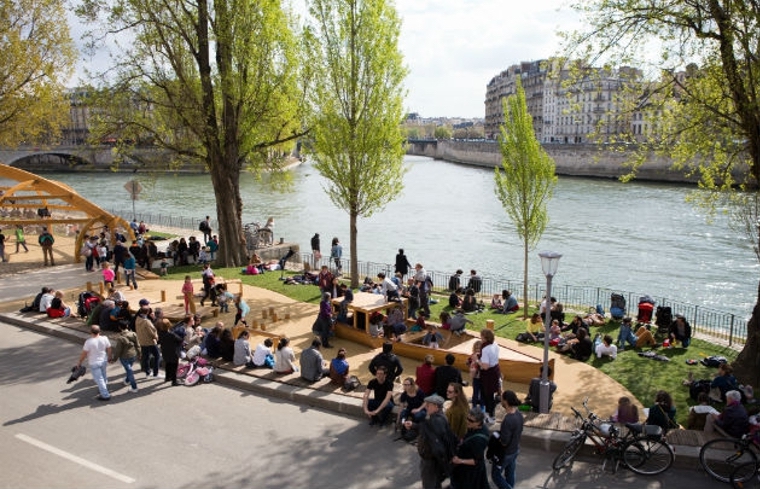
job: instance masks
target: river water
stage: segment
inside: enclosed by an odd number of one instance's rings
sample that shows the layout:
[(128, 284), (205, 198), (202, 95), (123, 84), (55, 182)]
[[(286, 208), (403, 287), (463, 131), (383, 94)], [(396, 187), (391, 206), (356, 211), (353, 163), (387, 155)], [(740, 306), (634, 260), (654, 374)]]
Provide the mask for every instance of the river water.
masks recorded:
[[(719, 216), (712, 224), (707, 224), (704, 213), (684, 201), (694, 187), (672, 185), (561, 177), (549, 207), (550, 222), (536, 250), (530, 252), (529, 282), (541, 284), (544, 280), (537, 254), (541, 249), (563, 253), (554, 284), (588, 285), (644, 293), (707, 306), (748, 317), (756, 298), (759, 266), (747, 239), (730, 229), (725, 219)], [(369, 218), (359, 220), (359, 260), (393, 264), (397, 248), (404, 247), (411, 263), (422, 262), (427, 269), (441, 271), (475, 268), (481, 275), (521, 281), (523, 252), (519, 236), (494, 193), (493, 170), (454, 164), (422, 157), (406, 156), (407, 171), (403, 189), (388, 189), (388, 204)], [(275, 218), (275, 237), (300, 244), (303, 251), (310, 249), (309, 240), (315, 232), (320, 233), (323, 253), (328, 250), (331, 237), (338, 236), (348, 254), (349, 216), (334, 206), (323, 189), (325, 182), (308, 162), (292, 169), (292, 192), (282, 193), (271, 190), (266, 181), (260, 181), (247, 174), (241, 178), (245, 222), (264, 221), (270, 216)], [(162, 175), (155, 177), (140, 174), (60, 173), (44, 175), (68, 184), (84, 196), (104, 208), (131, 210), (132, 202), (123, 185), (137, 176), (145, 190), (135, 205), (137, 212), (202, 218), (208, 214), (215, 216), (214, 196), (208, 175)]]

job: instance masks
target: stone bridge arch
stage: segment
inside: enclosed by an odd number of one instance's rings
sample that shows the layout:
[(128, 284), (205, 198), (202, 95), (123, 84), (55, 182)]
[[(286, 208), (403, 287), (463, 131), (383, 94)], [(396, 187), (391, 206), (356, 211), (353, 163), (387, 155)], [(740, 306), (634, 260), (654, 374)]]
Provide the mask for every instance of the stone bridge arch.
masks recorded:
[[(78, 230), (73, 254), (76, 262), (82, 261), (79, 252), (83, 244), (84, 235), (100, 234), (107, 226), (111, 234), (111, 243), (115, 238), (116, 229), (121, 229), (128, 235), (130, 240), (134, 240), (135, 236), (127, 221), (106, 211), (82, 197), (74, 190), (65, 184), (48, 179), (21, 169), (0, 163), (0, 209), (2, 216), (0, 223), (12, 226), (46, 226), (53, 232), (57, 227), (59, 231), (66, 226), (76, 226)], [(50, 215), (41, 217), (39, 209), (47, 209)]]

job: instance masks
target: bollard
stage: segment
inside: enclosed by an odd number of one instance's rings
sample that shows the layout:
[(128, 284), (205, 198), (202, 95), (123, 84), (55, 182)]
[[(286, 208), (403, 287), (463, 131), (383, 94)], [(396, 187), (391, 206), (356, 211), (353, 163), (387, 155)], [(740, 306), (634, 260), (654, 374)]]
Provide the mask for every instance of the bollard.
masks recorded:
[(257, 329), (258, 327), (258, 321), (255, 319), (253, 319), (251, 325), (251, 326), (253, 329)]
[(276, 312), (271, 315), (271, 317), (273, 322), (277, 322), (278, 320), (278, 316)]
[(243, 285), (242, 280), (239, 284), (239, 295), (242, 299), (243, 295)]
[(494, 329), (494, 320), (488, 319), (490, 320), (486, 320), (486, 328), (493, 331)]
[(266, 331), (266, 325), (264, 321), (262, 321), (260, 325), (262, 331)]
[(275, 308), (273, 307), (269, 307), (269, 315), (270, 317), (274, 317), (275, 313)]
[(166, 292), (165, 290), (161, 290), (161, 302), (166, 302)]
[(291, 316), (289, 312), (286, 312), (285, 315), (284, 319), (287, 321), (288, 320), (290, 320)]
[(100, 296), (104, 296), (104, 291), (105, 289), (104, 284), (103, 282), (99, 282), (99, 292)]
[(87, 283), (86, 281), (86, 290), (91, 292), (93, 289), (93, 287), (92, 282), (88, 281)]
[(261, 310), (262, 319), (266, 319), (267, 317), (267, 311), (265, 308)]

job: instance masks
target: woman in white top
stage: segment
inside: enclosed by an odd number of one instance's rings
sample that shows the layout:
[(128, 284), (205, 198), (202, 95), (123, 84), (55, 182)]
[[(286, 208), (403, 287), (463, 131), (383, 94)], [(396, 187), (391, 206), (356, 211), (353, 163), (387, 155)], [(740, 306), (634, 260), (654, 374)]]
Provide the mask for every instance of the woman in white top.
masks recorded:
[(289, 374), (297, 371), (298, 370), (295, 364), (296, 357), (293, 351), (289, 346), (289, 338), (281, 338), (277, 347), (275, 354), (275, 361), (274, 372), (281, 374)]
[(502, 379), (499, 364), (499, 346), (495, 341), (495, 337), (493, 331), (488, 329), (481, 330), (482, 347), (479, 362), (484, 404), (486, 409), (488, 423), (492, 422), (495, 414), (496, 401), (495, 396), (500, 390)]

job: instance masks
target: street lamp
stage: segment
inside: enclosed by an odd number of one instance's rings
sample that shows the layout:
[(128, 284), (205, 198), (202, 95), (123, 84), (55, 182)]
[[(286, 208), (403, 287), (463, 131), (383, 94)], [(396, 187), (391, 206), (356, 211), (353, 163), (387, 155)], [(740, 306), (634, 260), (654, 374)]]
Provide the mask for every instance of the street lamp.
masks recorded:
[(548, 251), (544, 251), (539, 253), (542, 268), (547, 280), (545, 304), (546, 304), (544, 323), (545, 330), (544, 335), (544, 350), (542, 372), (539, 393), (539, 413), (549, 413), (549, 403), (551, 394), (550, 389), (550, 382), (548, 376), (549, 361), (548, 360), (551, 317), (550, 310), (550, 304), (552, 280), (557, 271), (559, 262), (562, 255), (556, 252)]

